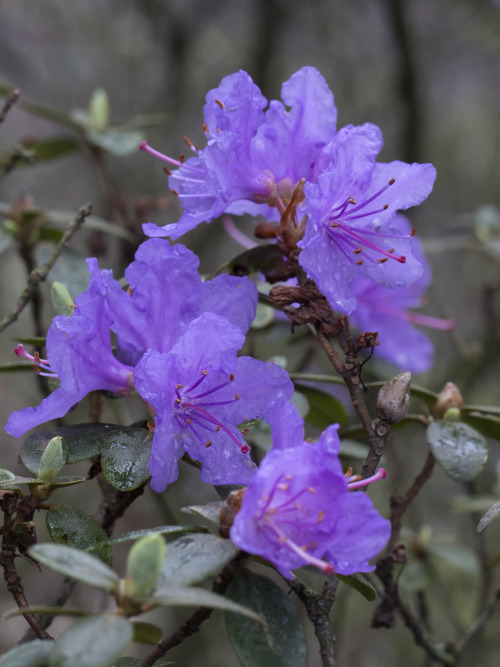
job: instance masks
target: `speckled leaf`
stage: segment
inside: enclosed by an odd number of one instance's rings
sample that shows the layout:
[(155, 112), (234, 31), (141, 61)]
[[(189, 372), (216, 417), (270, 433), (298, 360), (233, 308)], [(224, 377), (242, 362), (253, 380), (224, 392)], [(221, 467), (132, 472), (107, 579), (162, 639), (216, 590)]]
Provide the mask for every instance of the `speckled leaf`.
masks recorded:
[(50, 293), (52, 304), (55, 312), (62, 315), (69, 316), (73, 314), (75, 306), (73, 299), (65, 285), (59, 282), (53, 282)]
[(133, 641), (138, 643), (154, 645), (160, 641), (163, 633), (161, 628), (152, 624), (141, 622), (133, 622)]
[(212, 502), (204, 505), (194, 505), (181, 508), (181, 512), (188, 514), (194, 515), (197, 517), (201, 517), (209, 523), (213, 527), (218, 527), (219, 523), (220, 509), (224, 506), (224, 502)]
[(343, 575), (337, 574), (338, 578), (346, 584), (355, 589), (369, 601), (374, 601), (377, 596), (376, 590), (366, 577), (360, 573), (356, 573), (351, 575)]
[(476, 412), (470, 412), (465, 414), (463, 418), (465, 422), (477, 430), (485, 436), (500, 440), (500, 417), (493, 415), (489, 415)]
[[(188, 533), (206, 532), (206, 528), (201, 528), (197, 526), (181, 526), (176, 525), (172, 526), (161, 526), (153, 528), (133, 531), (122, 534), (112, 538), (107, 539), (102, 542), (102, 546), (112, 546), (123, 543), (136, 540), (146, 535), (157, 533), (157, 534), (174, 535)], [(98, 545), (88, 550), (93, 551)]]
[(5, 653), (0, 658), (0, 667), (41, 667), (47, 664), (51, 652), (54, 645), (54, 641), (44, 641), (37, 640), (17, 646)]
[(482, 517), (478, 524), (477, 529), (478, 533), (482, 533), (486, 527), (492, 523), (500, 518), (500, 499), (488, 509)]
[(349, 418), (346, 409), (341, 401), (330, 394), (317, 388), (295, 383), (295, 389), (305, 396), (309, 404), (309, 411), (305, 417), (305, 421), (318, 429), (323, 430), (331, 424), (338, 423), (343, 427), (347, 427), (349, 423)]
[(114, 434), (110, 437), (102, 451), (101, 459), (102, 471), (108, 482), (115, 488), (121, 491), (132, 491), (148, 480), (150, 476), (148, 466), (153, 438), (153, 434), (145, 429), (132, 427)]
[(41, 456), (49, 440), (56, 436), (61, 436), (65, 460), (68, 464), (88, 459), (100, 454), (102, 447), (108, 442), (111, 435), (122, 430), (128, 430), (123, 427), (112, 424), (78, 424), (61, 428), (56, 430), (43, 430), (32, 434), (25, 439), (20, 452), (20, 462), (32, 472), (37, 473), (39, 468)]
[(487, 444), (483, 436), (472, 427), (462, 422), (439, 420), (431, 423), (427, 430), (427, 439), (432, 452), (449, 476), (454, 480), (460, 482), (470, 481), (478, 475), (486, 463), (488, 456)]
[(220, 538), (210, 534), (192, 534), (182, 536), (169, 544), (158, 579), (157, 589), (163, 588), (168, 589), (169, 586), (185, 586), (197, 583), (217, 574), (235, 557), (239, 550), (230, 540)]
[(222, 596), (202, 588), (188, 587), (174, 587), (170, 586), (167, 588), (155, 591), (154, 595), (148, 598), (148, 604), (154, 603), (158, 606), (172, 606), (205, 607), (231, 611), (239, 615), (243, 615), (250, 618), (262, 628), (258, 614), (243, 604), (240, 604)]
[[(63, 544), (83, 550), (87, 550), (108, 537), (102, 527), (91, 517), (77, 508), (69, 506), (60, 506), (50, 509), (47, 513), (46, 520), (49, 533), (52, 539), (58, 544)], [(105, 563), (111, 566), (112, 562), (112, 552), (111, 547), (102, 546), (92, 552)]]
[(126, 593), (132, 597), (140, 599), (152, 590), (156, 583), (162, 566), (166, 551), (166, 546), (165, 541), (162, 536), (156, 533), (151, 533), (136, 541), (130, 550), (127, 561), (127, 577), (125, 583)]
[(230, 613), (225, 614), (228, 637), (242, 666), (243, 667), (306, 667), (306, 650), (304, 633), (297, 613), (288, 595), (269, 578), (243, 571), (235, 576), (226, 593), (228, 598), (246, 605), (258, 613), (263, 621), (263, 625), (243, 617)]
[(92, 555), (74, 548), (57, 544), (44, 543), (35, 545), (29, 549), (30, 555), (41, 563), (65, 575), (110, 592), (118, 583), (119, 579), (118, 575), (99, 559)]
[(110, 614), (99, 614), (76, 623), (63, 633), (56, 641), (51, 656), (50, 667), (111, 667), (119, 657), (123, 650), (133, 637), (133, 630), (131, 622), (126, 618)]

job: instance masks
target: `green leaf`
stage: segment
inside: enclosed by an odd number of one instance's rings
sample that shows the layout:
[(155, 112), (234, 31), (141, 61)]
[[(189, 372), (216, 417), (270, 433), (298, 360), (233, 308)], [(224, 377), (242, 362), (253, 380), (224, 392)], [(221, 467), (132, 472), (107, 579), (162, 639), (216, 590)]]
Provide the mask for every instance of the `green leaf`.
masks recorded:
[(31, 141), (24, 141), (22, 146), (34, 152), (36, 161), (47, 161), (57, 159), (65, 156), (78, 150), (83, 146), (80, 140), (67, 136), (57, 136)]
[[(65, 285), (71, 294), (76, 296), (86, 290), (88, 286), (90, 275), (82, 255), (67, 246), (60, 255), (47, 277), (47, 282), (50, 286), (53, 282), (59, 282)], [(54, 251), (54, 246), (52, 242), (41, 242), (36, 245), (35, 250), (35, 257), (38, 265), (41, 266), (50, 259)]]
[(5, 469), (0, 469), (0, 484), (4, 482), (8, 482), (9, 483), (16, 479), (16, 475), (15, 474)]
[(240, 662), (243, 667), (306, 667), (306, 650), (304, 633), (297, 613), (289, 597), (269, 578), (246, 572), (238, 574), (228, 588), (226, 595), (232, 600), (244, 603), (259, 613), (264, 625), (230, 613), (225, 613), (228, 638)]
[(27, 613), (38, 614), (42, 614), (54, 616), (77, 616), (79, 617), (93, 615), (93, 612), (78, 608), (62, 607), (59, 606), (55, 607), (43, 605), (31, 605), (24, 607), (19, 607), (3, 614), (0, 618), (7, 619)]
[(205, 607), (230, 611), (253, 619), (261, 628), (259, 615), (247, 607), (210, 591), (201, 588), (189, 587), (170, 587), (156, 591), (152, 597), (148, 598), (148, 604), (154, 603), (157, 606), (174, 606)]
[(133, 630), (133, 641), (138, 643), (154, 645), (158, 643), (161, 640), (163, 632), (161, 628), (152, 624), (141, 622), (132, 622)]
[(374, 601), (377, 596), (376, 590), (367, 578), (360, 573), (349, 575), (337, 575), (339, 579), (360, 593), (369, 601)]
[(340, 455), (363, 460), (367, 455), (369, 450), (368, 446), (355, 440), (347, 438), (341, 439), (340, 448)]
[(44, 640), (45, 641), (36, 640), (23, 644), (17, 646), (5, 653), (0, 658), (0, 667), (41, 667), (47, 664), (55, 642)]
[(65, 505), (50, 509), (47, 513), (46, 520), (48, 531), (52, 539), (58, 544), (63, 544), (81, 550), (87, 550), (92, 547), (96, 556), (108, 565), (112, 565), (112, 551), (110, 546), (106, 547), (102, 546), (97, 549), (95, 544), (107, 539), (107, 535), (98, 522), (82, 511), (74, 507)]
[(50, 484), (55, 478), (63, 466), (66, 458), (63, 451), (62, 442), (62, 438), (59, 436), (55, 436), (48, 443), (41, 457), (38, 473), (38, 479), (40, 480), (45, 484)]
[(57, 314), (68, 316), (73, 315), (75, 304), (66, 286), (58, 282), (53, 282), (51, 288), (51, 299), (54, 310)]
[(477, 558), (471, 550), (455, 544), (445, 545), (441, 544), (429, 543), (426, 547), (428, 552), (434, 556), (444, 561), (448, 564), (468, 574), (473, 575), (477, 574), (479, 570), (479, 563)]
[(56, 640), (51, 657), (50, 667), (111, 667), (119, 657), (123, 650), (133, 637), (133, 630), (131, 622), (126, 618), (110, 614), (99, 614), (76, 623), (66, 631)]
[(127, 566), (126, 594), (132, 597), (140, 597), (145, 595), (154, 587), (161, 569), (166, 550), (166, 545), (162, 536), (158, 534), (149, 534), (139, 539), (132, 547), (128, 555)]
[(124, 157), (132, 154), (138, 150), (141, 143), (144, 139), (143, 133), (138, 131), (132, 130), (127, 131), (123, 130), (111, 129), (101, 132), (95, 130), (89, 129), (86, 133), (87, 138), (90, 143), (104, 150), (117, 157)]
[(170, 543), (158, 579), (158, 588), (163, 588), (167, 590), (169, 586), (185, 586), (197, 583), (216, 575), (235, 557), (239, 550), (230, 540), (220, 538), (211, 534), (192, 534), (183, 536)]
[(102, 451), (101, 458), (102, 472), (108, 482), (115, 488), (121, 491), (131, 491), (145, 483), (150, 477), (148, 467), (153, 437), (152, 433), (142, 428), (132, 427), (113, 434), (107, 439), (106, 444)]
[(221, 508), (224, 506), (224, 502), (213, 502), (202, 505), (196, 505), (184, 507), (181, 508), (181, 512), (194, 515), (197, 517), (201, 517), (209, 523), (211, 527), (218, 527)]
[(60, 476), (51, 482), (51, 487), (57, 488), (79, 484), (87, 481), (87, 478), (80, 476)]
[(71, 426), (66, 426), (56, 430), (47, 430), (39, 431), (27, 437), (21, 448), (20, 461), (27, 469), (36, 474), (39, 468), (41, 456), (49, 440), (56, 436), (61, 436), (63, 449), (66, 463), (70, 464), (89, 459), (101, 453), (101, 449), (106, 445), (113, 434), (128, 429), (114, 424), (78, 424)]
[(472, 427), (462, 422), (456, 422), (439, 420), (431, 423), (427, 429), (427, 439), (433, 454), (449, 476), (454, 480), (460, 482), (469, 481), (473, 479), (479, 474), (486, 463), (488, 456), (488, 448), (484, 437)]
[(109, 123), (110, 109), (109, 99), (106, 91), (102, 87), (98, 87), (92, 94), (89, 105), (89, 115), (92, 128), (98, 131), (102, 131), (105, 130)]
[(28, 372), (33, 373), (33, 363), (15, 362), (5, 363), (0, 365), (0, 373), (23, 372)]
[(100, 546), (112, 546), (130, 541), (134, 541), (143, 536), (155, 533), (159, 534), (172, 535), (190, 533), (205, 532), (206, 528), (201, 528), (197, 526), (163, 526), (147, 529), (145, 529), (128, 532), (113, 538), (109, 538), (93, 546), (89, 551), (93, 551)]
[(492, 523), (500, 518), (500, 500), (498, 500), (490, 507), (482, 517), (478, 524), (477, 529), (478, 533), (482, 533), (486, 527)]
[(256, 314), (251, 326), (252, 329), (257, 330), (263, 329), (267, 327), (274, 322), (275, 314), (275, 309), (270, 306), (260, 303), (257, 304)]
[(45, 565), (69, 577), (86, 583), (109, 592), (119, 583), (119, 576), (98, 558), (74, 548), (57, 544), (37, 544), (30, 548), (29, 552), (31, 556)]
[(338, 423), (343, 427), (347, 427), (349, 423), (349, 418), (346, 410), (342, 402), (330, 394), (314, 387), (300, 384), (295, 384), (295, 388), (308, 399), (310, 409), (305, 417), (305, 421), (318, 429), (323, 430), (331, 424)]
[(21, 343), (25, 345), (32, 345), (36, 347), (45, 347), (46, 342), (46, 338), (44, 337), (18, 338), (16, 337), (11, 340)]
[(463, 421), (479, 431), (479, 432), (485, 436), (500, 440), (500, 417), (492, 415), (489, 415), (477, 412), (464, 413)]

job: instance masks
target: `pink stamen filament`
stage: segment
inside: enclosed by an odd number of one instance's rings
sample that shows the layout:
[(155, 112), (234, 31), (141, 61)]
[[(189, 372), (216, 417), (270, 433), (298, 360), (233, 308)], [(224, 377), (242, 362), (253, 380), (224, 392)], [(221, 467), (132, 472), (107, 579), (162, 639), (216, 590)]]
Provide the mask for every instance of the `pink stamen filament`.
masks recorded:
[(257, 246), (258, 244), (254, 242), (239, 230), (235, 225), (232, 219), (229, 215), (224, 215), (222, 218), (223, 227), (230, 237), (243, 247), (247, 249), (251, 249)]
[(159, 159), (175, 166), (179, 168), (183, 168), (191, 171), (203, 174), (206, 173), (201, 169), (197, 168), (182, 162), (178, 160), (175, 160), (150, 147), (146, 141), (143, 141), (140, 145), (140, 150), (147, 152), (155, 157), (159, 158)]
[(413, 324), (417, 324), (438, 330), (442, 330), (444, 331), (453, 329), (456, 325), (456, 321), (437, 318), (419, 313), (393, 308), (381, 303), (380, 310), (394, 317), (405, 320)]
[[(406, 263), (406, 257), (392, 254), (374, 244), (366, 239), (361, 235), (341, 223), (335, 222), (334, 226), (342, 230), (355, 239), (363, 246), (369, 247), (377, 252), (382, 254), (388, 258), (395, 260), (401, 263)], [(365, 233), (363, 229), (363, 234)]]
[(209, 421), (217, 426), (227, 434), (244, 454), (249, 451), (249, 447), (246, 443), (242, 444), (231, 431), (223, 424), (214, 417), (207, 412), (202, 409), (197, 405), (189, 403), (183, 403), (181, 407), (189, 408), (196, 411), (198, 413), (203, 416)]
[(364, 487), (387, 477), (387, 471), (381, 467), (374, 475), (368, 478), (353, 482), (349, 483), (348, 481), (348, 486), (349, 490), (360, 488)]
[(333, 574), (334, 568), (332, 564), (315, 557), (300, 547), (288, 537), (281, 530), (271, 518), (266, 517), (265, 522), (278, 538), (278, 544), (284, 546), (289, 549), (295, 554), (301, 558), (305, 563), (310, 564), (318, 568), (326, 574)]
[(51, 378), (58, 377), (57, 373), (50, 370), (50, 364), (48, 360), (40, 358), (37, 354), (38, 358), (33, 355), (28, 354), (28, 353), (22, 344), (19, 344), (14, 350), (16, 356), (27, 359), (33, 363), (34, 369), (37, 374), (43, 377), (47, 377)]

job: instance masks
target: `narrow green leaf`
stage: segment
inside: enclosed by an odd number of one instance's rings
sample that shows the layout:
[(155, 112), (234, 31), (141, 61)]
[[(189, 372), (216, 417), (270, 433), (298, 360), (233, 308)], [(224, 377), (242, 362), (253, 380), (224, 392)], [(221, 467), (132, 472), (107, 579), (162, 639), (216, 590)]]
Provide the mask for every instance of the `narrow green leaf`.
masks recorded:
[(183, 536), (169, 543), (158, 580), (157, 587), (167, 590), (169, 586), (182, 586), (194, 584), (216, 575), (235, 557), (239, 550), (230, 540), (217, 537), (211, 534), (194, 534)]
[(228, 638), (240, 662), (243, 667), (306, 667), (306, 650), (304, 633), (297, 613), (288, 595), (270, 579), (250, 572), (238, 574), (230, 585), (226, 594), (231, 600), (244, 603), (260, 615), (264, 625), (231, 613), (225, 613)]
[(63, 157), (82, 148), (82, 142), (74, 137), (64, 136), (56, 136), (30, 141), (24, 141), (23, 146), (34, 152), (36, 161), (49, 161)]
[(48, 511), (46, 517), (47, 528), (52, 539), (58, 544), (63, 544), (81, 550), (87, 550), (92, 547), (95, 555), (108, 565), (112, 565), (112, 552), (111, 547), (96, 547), (96, 544), (106, 539), (107, 535), (97, 521), (77, 508), (70, 506), (59, 506)]
[(53, 641), (44, 641), (37, 640), (17, 646), (5, 653), (0, 658), (0, 667), (40, 667), (46, 665), (48, 661), (54, 645)]
[(161, 640), (163, 632), (161, 628), (152, 624), (141, 622), (132, 622), (133, 630), (133, 641), (138, 643), (154, 645), (158, 643)]
[(445, 561), (448, 564), (470, 575), (475, 575), (479, 570), (479, 563), (477, 558), (473, 551), (467, 548), (455, 544), (449, 545), (429, 543), (426, 548), (429, 553), (438, 558)]
[(32, 345), (36, 347), (45, 347), (46, 341), (46, 337), (38, 337), (20, 338), (16, 337), (11, 339), (25, 345)]
[(477, 529), (478, 533), (482, 533), (486, 527), (492, 523), (500, 518), (500, 500), (498, 500), (488, 509), (482, 517), (478, 524)]
[(132, 130), (126, 130), (110, 129), (101, 132), (90, 128), (85, 134), (89, 142), (117, 157), (124, 157), (132, 154), (138, 150), (141, 143), (144, 139), (143, 132)]
[(317, 388), (295, 383), (295, 389), (305, 396), (309, 403), (310, 410), (305, 417), (305, 421), (318, 429), (323, 430), (331, 424), (337, 423), (344, 427), (348, 426), (349, 422), (349, 418), (346, 409), (341, 401), (330, 394)]
[(64, 454), (62, 444), (62, 439), (60, 436), (56, 436), (49, 441), (41, 457), (38, 473), (38, 479), (44, 483), (49, 484), (53, 481), (64, 464), (66, 456)]
[(254, 611), (243, 605), (204, 589), (192, 587), (170, 587), (156, 591), (153, 596), (148, 599), (148, 603), (152, 603), (158, 606), (174, 606), (205, 607), (230, 611), (250, 618), (262, 628), (259, 615)]
[(213, 502), (202, 505), (194, 505), (181, 508), (181, 512), (188, 514), (194, 515), (197, 517), (201, 517), (207, 521), (211, 526), (218, 527), (219, 525), (219, 518), (221, 509), (224, 505), (224, 503), (220, 501), (218, 502)]
[(15, 362), (8, 363), (0, 364), (0, 373), (23, 372), (28, 372), (33, 373), (33, 363)]
[(360, 593), (369, 601), (374, 601), (377, 596), (376, 590), (366, 577), (360, 573), (349, 575), (337, 575), (339, 579)]
[(53, 282), (51, 286), (51, 300), (55, 312), (59, 315), (71, 316), (73, 313), (75, 305), (73, 300), (66, 286), (59, 282)]
[(101, 460), (102, 472), (108, 482), (115, 488), (121, 491), (131, 491), (145, 483), (150, 477), (148, 467), (153, 437), (152, 433), (142, 428), (133, 427), (111, 434), (102, 450)]
[(472, 480), (479, 474), (486, 463), (488, 456), (488, 448), (484, 437), (472, 427), (462, 422), (438, 420), (431, 423), (427, 429), (427, 439), (433, 454), (449, 476), (456, 481), (462, 482)]
[(29, 552), (31, 556), (45, 565), (65, 575), (106, 591), (110, 591), (118, 584), (119, 576), (98, 558), (74, 548), (56, 544), (37, 544), (30, 548)]
[(79, 484), (87, 481), (87, 478), (80, 476), (58, 476), (51, 484), (52, 488), (57, 488)]
[(131, 622), (125, 618), (110, 614), (99, 614), (76, 623), (66, 631), (56, 640), (51, 657), (50, 667), (111, 667), (119, 657), (123, 650), (133, 637), (133, 630)]
[(463, 421), (479, 431), (482, 435), (493, 438), (500, 441), (500, 417), (494, 415), (490, 415), (477, 412), (469, 412), (464, 414)]
[(127, 563), (127, 577), (126, 586), (127, 594), (133, 597), (140, 597), (145, 595), (154, 587), (161, 569), (166, 550), (166, 545), (162, 536), (158, 534), (149, 534), (139, 539), (132, 547), (129, 553)]
[(0, 484), (4, 482), (11, 482), (16, 478), (15, 474), (5, 469), (0, 469)]
[(108, 538), (101, 542), (97, 543), (91, 548), (87, 550), (92, 551), (101, 546), (112, 546), (123, 543), (136, 540), (146, 535), (152, 534), (154, 533), (168, 535), (174, 535), (188, 533), (206, 532), (206, 529), (198, 526), (163, 526), (147, 529), (138, 530), (125, 533), (114, 538)]

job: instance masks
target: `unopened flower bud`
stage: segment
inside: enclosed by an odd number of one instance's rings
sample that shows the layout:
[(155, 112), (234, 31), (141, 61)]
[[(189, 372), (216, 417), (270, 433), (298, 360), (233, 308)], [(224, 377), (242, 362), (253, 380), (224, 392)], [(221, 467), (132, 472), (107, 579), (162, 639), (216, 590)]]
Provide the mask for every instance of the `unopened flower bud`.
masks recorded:
[(405, 417), (408, 411), (410, 396), (411, 376), (411, 372), (405, 372), (397, 375), (385, 384), (380, 390), (377, 401), (377, 410), (380, 418), (392, 424), (399, 422)]
[(220, 518), (220, 535), (225, 538), (229, 538), (229, 531), (233, 524), (234, 518), (241, 508), (243, 496), (246, 490), (246, 486), (245, 488), (239, 489), (230, 493), (220, 511), (219, 520)]
[(437, 401), (433, 407), (432, 414), (435, 419), (442, 419), (447, 411), (452, 408), (458, 409), (460, 411), (463, 406), (463, 399), (459, 389), (454, 383), (448, 382), (439, 394)]

